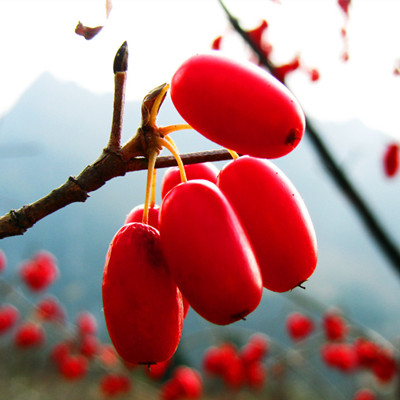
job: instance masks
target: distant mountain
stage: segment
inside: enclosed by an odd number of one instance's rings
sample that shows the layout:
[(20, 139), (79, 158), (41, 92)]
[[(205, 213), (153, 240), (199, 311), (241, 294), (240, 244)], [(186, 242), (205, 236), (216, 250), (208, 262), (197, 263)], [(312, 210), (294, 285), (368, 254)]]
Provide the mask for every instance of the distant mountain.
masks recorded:
[[(320, 251), (318, 269), (308, 283), (305, 293), (298, 289), (286, 294), (265, 293), (262, 305), (247, 321), (238, 324), (238, 329), (262, 329), (278, 337), (284, 335), (282, 323), (285, 310), (302, 307), (311, 300), (317, 303), (340, 306), (356, 321), (370, 327), (387, 336), (400, 334), (400, 319), (396, 317), (400, 299), (400, 280), (365, 230), (357, 215), (322, 166), (307, 137), (294, 152), (276, 162), (295, 184), (305, 200), (315, 225)], [(71, 175), (76, 175), (87, 165), (94, 161), (107, 143), (111, 123), (113, 94), (95, 95), (71, 83), (58, 81), (49, 74), (43, 74), (21, 98), (12, 110), (0, 120), (0, 214), (36, 200), (62, 184)], [(105, 254), (110, 241), (131, 208), (144, 202), (145, 175), (143, 171), (112, 180), (96, 192), (83, 204), (73, 204), (39, 222), (22, 237), (6, 238), (0, 242), (0, 246), (8, 255), (10, 267), (7, 273), (10, 277), (21, 261), (37, 250), (44, 248), (54, 253), (58, 260), (62, 277), (51, 290), (67, 305), (71, 316), (83, 309), (89, 309), (101, 318), (101, 281)], [(389, 181), (383, 176), (380, 161), (386, 139), (382, 133), (368, 129), (358, 121), (343, 123), (316, 121), (324, 138), (339, 160), (400, 246), (400, 179)], [(195, 132), (182, 131), (172, 134), (181, 152), (218, 148)], [(134, 133), (140, 121), (140, 102), (126, 103), (124, 140)], [(182, 121), (167, 97), (159, 117), (160, 126)], [(191, 312), (185, 330), (187, 337), (208, 325)]]

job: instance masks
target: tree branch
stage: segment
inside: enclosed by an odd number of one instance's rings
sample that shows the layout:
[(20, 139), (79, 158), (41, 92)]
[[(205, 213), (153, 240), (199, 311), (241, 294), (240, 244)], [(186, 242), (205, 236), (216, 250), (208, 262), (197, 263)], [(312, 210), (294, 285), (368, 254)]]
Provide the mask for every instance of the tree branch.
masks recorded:
[[(372, 211), (353, 185), (343, 169), (338, 164), (320, 136), (317, 130), (310, 119), (306, 117), (306, 130), (309, 138), (327, 171), (346, 196), (364, 223), (371, 236), (379, 246), (385, 255), (392, 264), (395, 270), (400, 274), (400, 252), (398, 248), (384, 228), (379, 222)], [(258, 44), (253, 42), (245, 30), (241, 28), (237, 18), (232, 15), (222, 0), (218, 0), (226, 14), (232, 26), (258, 56), (260, 64), (272, 73), (274, 70), (274, 66), (266, 56)]]

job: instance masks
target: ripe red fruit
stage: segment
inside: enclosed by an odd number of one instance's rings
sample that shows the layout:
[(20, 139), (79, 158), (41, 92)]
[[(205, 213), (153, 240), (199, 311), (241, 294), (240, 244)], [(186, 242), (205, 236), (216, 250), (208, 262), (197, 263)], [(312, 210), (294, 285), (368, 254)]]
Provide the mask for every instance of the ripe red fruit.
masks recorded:
[(41, 291), (45, 289), (57, 279), (59, 272), (54, 256), (50, 253), (46, 251), (40, 251), (31, 259), (22, 264), (19, 272), (22, 279), (29, 288), (33, 291)]
[(43, 329), (40, 325), (33, 322), (28, 321), (23, 323), (19, 326), (17, 330), (14, 338), (14, 342), (16, 346), (22, 349), (38, 346), (42, 345), (45, 340), (45, 334)]
[(94, 315), (91, 313), (87, 311), (82, 311), (84, 312), (79, 313), (77, 317), (76, 318), (76, 322), (78, 333), (81, 336), (90, 334), (91, 335), (95, 335), (97, 332), (98, 327), (97, 325), (97, 321)]
[(328, 340), (342, 340), (346, 337), (348, 330), (348, 326), (346, 322), (339, 312), (335, 310), (330, 310), (324, 314), (323, 318), (322, 325), (325, 335)]
[(253, 389), (261, 389), (264, 385), (266, 381), (267, 375), (267, 368), (262, 362), (258, 361), (250, 364), (245, 368), (246, 381), (249, 386)]
[(195, 55), (183, 63), (174, 74), (171, 83), (171, 98), (177, 110), (187, 123), (207, 138), (220, 145), (239, 153), (266, 158), (274, 158), (283, 156), (293, 150), (299, 143), (303, 135), (305, 127), (305, 119), (304, 114), (296, 99), (283, 84), (265, 71), (249, 62), (241, 63), (232, 60), (222, 55), (218, 51), (207, 54)]
[(15, 324), (19, 318), (19, 313), (18, 309), (14, 306), (10, 304), (3, 304), (0, 308), (0, 335), (10, 330)]
[(272, 291), (281, 292), (290, 290), (307, 280), (314, 271), (317, 263), (317, 242), (312, 222), (305, 205), (298, 191), (282, 171), (270, 161), (247, 156), (232, 161), (223, 167), (218, 177), (218, 185), (233, 207), (250, 240), (257, 258), (262, 274), (264, 287)]
[(47, 321), (57, 321), (61, 322), (65, 320), (65, 311), (57, 299), (53, 296), (48, 296), (39, 301), (36, 307), (36, 315), (41, 319)]
[(71, 352), (72, 347), (72, 343), (65, 341), (55, 344), (51, 350), (50, 357), (51, 359), (56, 365), (60, 365), (63, 359), (67, 357)]
[(151, 379), (158, 380), (162, 379), (166, 373), (166, 372), (171, 364), (172, 360), (173, 359), (168, 359), (168, 360), (156, 364), (151, 366), (151, 367), (145, 369), (146, 373)]
[(80, 338), (79, 347), (79, 353), (83, 355), (89, 359), (93, 358), (99, 351), (100, 349), (100, 342), (96, 335), (88, 334), (86, 335), (85, 335)]
[(58, 365), (59, 371), (61, 375), (65, 378), (69, 380), (75, 380), (83, 378), (88, 372), (89, 364), (87, 358), (82, 355), (78, 354), (66, 354), (60, 361)]
[(269, 342), (268, 337), (264, 334), (260, 333), (256, 333), (249, 337), (247, 342), (241, 349), (239, 354), (242, 361), (244, 365), (249, 365), (255, 362), (259, 362), (267, 355), (269, 347)]
[(160, 213), (160, 231), (162, 245), (169, 268), (175, 281), (192, 308), (204, 318), (213, 323), (223, 325), (231, 323), (243, 318), (257, 307), (261, 299), (262, 291), (261, 274), (250, 244), (236, 215), (228, 201), (215, 184), (205, 180), (192, 180), (174, 187), (163, 200)]
[(355, 370), (358, 366), (358, 359), (357, 354), (354, 348), (351, 344), (345, 343), (333, 343), (326, 343), (321, 349), (321, 355), (324, 362), (329, 366), (337, 369), (343, 372), (349, 373)]
[(359, 360), (360, 365), (367, 368), (371, 368), (376, 359), (379, 353), (380, 349), (379, 345), (367, 339), (360, 337), (355, 340), (353, 344)]
[(127, 362), (150, 364), (164, 361), (170, 358), (177, 348), (182, 330), (183, 313), (182, 296), (170, 274), (161, 247), (159, 232), (153, 227), (139, 223), (132, 223), (123, 226), (114, 237), (109, 247), (105, 263), (102, 292), (103, 296), (103, 304), (106, 323), (110, 337), (119, 355)]
[(110, 397), (129, 392), (131, 388), (131, 381), (127, 376), (119, 374), (111, 373), (107, 373), (101, 378), (100, 383), (100, 389), (103, 395)]
[[(209, 162), (204, 163), (192, 164), (184, 166), (187, 180), (200, 179), (204, 179), (209, 181), (215, 183), (217, 182), (217, 178), (219, 171), (217, 167), (213, 164)], [(178, 167), (172, 167), (167, 169), (163, 177), (161, 187), (161, 195), (163, 199), (168, 192), (168, 191), (180, 183), (181, 183), (180, 172)]]
[(387, 177), (393, 177), (398, 173), (400, 164), (400, 147), (398, 144), (394, 143), (388, 146), (385, 151), (383, 159), (384, 170)]
[[(135, 207), (130, 211), (126, 218), (124, 222), (124, 224), (126, 224), (134, 222), (143, 222), (144, 203)], [(149, 215), (148, 224), (153, 227), (157, 229), (158, 229), (159, 209), (161, 207), (157, 206), (159, 205), (149, 206)]]
[(394, 355), (390, 351), (385, 349), (381, 349), (374, 362), (372, 366), (372, 372), (379, 382), (383, 383), (387, 383), (391, 381), (396, 374), (398, 369), (396, 360)]
[(299, 312), (294, 312), (289, 314), (286, 320), (286, 324), (287, 330), (290, 336), (294, 340), (301, 340), (307, 337), (313, 332), (314, 328), (314, 322), (307, 316)]

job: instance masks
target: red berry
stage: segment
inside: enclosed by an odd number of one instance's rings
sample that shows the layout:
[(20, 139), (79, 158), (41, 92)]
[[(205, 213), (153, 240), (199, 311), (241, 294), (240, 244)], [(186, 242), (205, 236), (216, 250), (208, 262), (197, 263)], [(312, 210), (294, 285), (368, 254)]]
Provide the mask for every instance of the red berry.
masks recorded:
[(79, 347), (79, 353), (85, 356), (89, 359), (93, 358), (98, 352), (100, 348), (100, 342), (98, 338), (94, 335), (90, 334), (86, 334), (80, 338)]
[(353, 400), (377, 400), (377, 398), (372, 390), (364, 388), (363, 389), (359, 389), (355, 394), (353, 398)]
[(168, 359), (168, 360), (161, 362), (158, 363), (147, 368), (145, 369), (146, 373), (151, 379), (158, 380), (162, 379), (166, 373), (166, 372), (171, 364), (172, 360), (173, 359)]
[(153, 227), (139, 223), (130, 223), (122, 227), (113, 238), (107, 253), (103, 278), (103, 306), (107, 328), (111, 339), (119, 355), (127, 362), (150, 364), (165, 361), (173, 355), (178, 345), (182, 331), (183, 313), (182, 296), (175, 283), (171, 277), (161, 247), (159, 232)]
[(0, 248), (0, 273), (4, 271), (6, 267), (7, 263), (7, 259), (5, 253)]
[(59, 367), (59, 371), (61, 375), (65, 378), (69, 380), (75, 380), (83, 378), (87, 374), (89, 366), (88, 360), (82, 355), (78, 355), (68, 354), (60, 360)]
[(281, 157), (294, 149), (300, 141), (304, 133), (305, 125), (305, 116), (297, 101), (287, 88), (271, 75), (250, 62), (243, 64), (225, 57), (218, 52), (209, 54), (195, 55), (182, 64), (173, 76), (171, 83), (171, 98), (178, 112), (193, 128), (212, 141), (218, 144), (241, 154), (247, 154), (258, 157), (271, 158)]
[(20, 269), (20, 275), (22, 279), (29, 288), (34, 291), (41, 291), (45, 289), (57, 279), (59, 272), (54, 256), (50, 253), (46, 251), (40, 251), (30, 260), (23, 263)]
[(163, 200), (160, 213), (160, 228), (161, 240), (166, 259), (171, 273), (183, 295), (187, 300), (192, 308), (204, 318), (213, 323), (223, 325), (231, 323), (243, 318), (257, 307), (261, 299), (262, 291), (261, 274), (250, 244), (236, 215), (228, 201), (215, 184), (205, 180), (192, 180), (174, 187)]
[[(217, 167), (212, 163), (206, 162), (207, 163), (202, 163), (186, 165), (184, 166), (187, 180), (200, 179), (204, 179), (216, 183), (219, 171)], [(172, 167), (168, 168), (163, 177), (161, 187), (161, 195), (163, 199), (170, 189), (181, 183), (180, 172), (178, 167)]]
[(266, 366), (262, 363), (258, 361), (250, 364), (245, 368), (246, 381), (249, 386), (254, 389), (261, 389), (264, 385), (266, 381), (267, 375), (267, 371)]
[(53, 346), (50, 355), (51, 360), (57, 365), (60, 365), (64, 358), (66, 358), (71, 353), (72, 347), (71, 343), (64, 341), (66, 342), (61, 342)]
[(0, 335), (3, 334), (11, 329), (15, 324), (19, 318), (19, 313), (18, 309), (14, 306), (10, 304), (3, 304), (0, 308)]
[(321, 352), (322, 358), (328, 366), (333, 367), (343, 372), (351, 372), (355, 370), (358, 366), (358, 359), (357, 354), (354, 348), (351, 344), (343, 343), (327, 343), (322, 347)]
[(64, 321), (65, 317), (65, 311), (59, 302), (54, 296), (48, 296), (44, 298), (37, 304), (36, 313), (39, 318), (48, 321)]
[(239, 354), (242, 361), (245, 365), (248, 365), (260, 361), (267, 355), (269, 347), (269, 341), (268, 337), (264, 334), (260, 333), (255, 333), (250, 337), (245, 345), (241, 349)]
[(195, 369), (185, 366), (178, 366), (174, 371), (172, 378), (177, 384), (179, 388), (180, 395), (184, 398), (193, 399), (200, 398), (202, 394), (202, 389), (203, 385), (201, 376)]
[(370, 368), (376, 360), (380, 350), (379, 346), (376, 343), (361, 337), (355, 340), (353, 344), (359, 360), (360, 365), (367, 368)]
[(325, 335), (328, 340), (342, 340), (346, 337), (348, 330), (348, 326), (346, 322), (336, 309), (328, 312), (323, 316), (323, 328)]
[(287, 329), (290, 336), (293, 340), (301, 340), (307, 337), (313, 332), (314, 328), (314, 322), (307, 316), (299, 312), (293, 312), (287, 317), (286, 324)]
[(23, 349), (42, 345), (45, 340), (45, 334), (43, 328), (39, 325), (33, 322), (23, 322), (18, 328), (14, 340), (16, 346)]
[(317, 262), (317, 242), (312, 222), (305, 205), (298, 191), (282, 171), (270, 161), (247, 156), (243, 156), (225, 165), (218, 177), (218, 185), (233, 207), (249, 238), (260, 267), (263, 279), (263, 284), (267, 289), (279, 292), (288, 291), (303, 283), (314, 272)]
[(385, 349), (381, 349), (374, 362), (372, 366), (372, 372), (379, 382), (383, 383), (387, 383), (391, 381), (397, 372), (397, 365), (396, 360), (394, 356), (390, 351)]
[(79, 335), (83, 336), (84, 335), (95, 335), (97, 332), (98, 327), (96, 318), (93, 314), (87, 311), (84, 311), (77, 315), (76, 322), (77, 328)]
[(384, 154), (383, 160), (384, 170), (387, 177), (393, 177), (398, 173), (400, 164), (400, 147), (397, 143), (393, 143), (388, 146)]
[[(124, 224), (126, 224), (134, 222), (143, 222), (143, 216), (144, 206), (143, 204), (135, 207), (130, 211), (125, 220)], [(159, 206), (157, 205), (153, 205), (155, 206), (149, 207), (149, 215), (148, 224), (153, 227), (157, 229), (158, 229), (159, 210)]]
[(100, 383), (100, 389), (104, 396), (110, 397), (129, 392), (131, 388), (131, 381), (127, 376), (119, 374), (112, 373), (108, 373), (101, 378)]

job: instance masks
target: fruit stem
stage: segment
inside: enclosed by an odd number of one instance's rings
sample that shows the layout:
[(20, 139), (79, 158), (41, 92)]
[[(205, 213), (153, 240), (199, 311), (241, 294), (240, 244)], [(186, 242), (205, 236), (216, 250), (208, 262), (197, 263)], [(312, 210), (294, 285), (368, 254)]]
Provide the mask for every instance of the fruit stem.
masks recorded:
[(154, 175), (156, 158), (157, 158), (159, 152), (157, 148), (150, 153), (148, 161), (148, 167), (147, 176), (146, 189), (144, 206), (142, 222), (147, 225), (149, 218), (149, 209), (151, 201), (153, 190), (155, 194), (155, 189), (153, 189), (153, 184), (155, 188), (155, 182), (153, 183), (155, 177)]
[(185, 169), (182, 161), (177, 150), (176, 151), (176, 146), (170, 142), (170, 141), (160, 137), (161, 138), (157, 138), (157, 142), (163, 147), (167, 148), (172, 154), (177, 162), (180, 173), (181, 181), (183, 182), (187, 182), (187, 179)]
[(155, 167), (153, 170), (151, 188), (151, 193), (149, 207), (152, 208), (155, 206), (156, 198), (156, 184), (157, 170)]
[(148, 125), (152, 126), (156, 126), (156, 118), (158, 114), (159, 110), (160, 107), (169, 88), (169, 84), (165, 84), (158, 95), (157, 96), (151, 108)]
[(164, 137), (170, 133), (176, 131), (180, 130), (193, 129), (190, 125), (186, 124), (173, 124), (175, 125), (171, 125), (163, 127), (159, 127), (158, 130), (161, 136)]
[(239, 156), (235, 151), (228, 149), (226, 149), (230, 154), (234, 160), (238, 158), (239, 158)]

